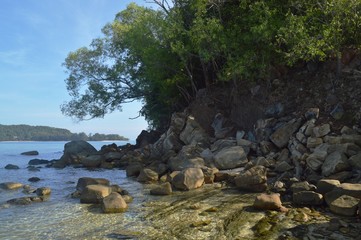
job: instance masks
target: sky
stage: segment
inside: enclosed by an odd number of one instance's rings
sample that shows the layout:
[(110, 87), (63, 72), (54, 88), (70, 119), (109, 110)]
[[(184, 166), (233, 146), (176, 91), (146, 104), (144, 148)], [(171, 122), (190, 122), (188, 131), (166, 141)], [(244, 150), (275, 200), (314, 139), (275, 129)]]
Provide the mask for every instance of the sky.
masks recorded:
[(81, 132), (90, 133), (119, 134), (134, 140), (141, 131), (147, 128), (147, 124), (144, 118), (129, 120), (137, 116), (141, 106), (140, 102), (123, 105), (123, 111), (110, 114), (101, 119), (95, 119), (87, 121), (77, 122), (70, 118), (63, 115), (60, 110), (60, 105), (70, 100), (64, 80), (68, 77), (62, 64), (68, 53), (84, 46), (89, 46), (92, 39), (102, 36), (101, 29), (105, 24), (112, 21), (117, 13), (125, 8), (129, 3), (134, 2), (140, 5), (150, 6), (143, 0), (19, 0), (1, 0), (0, 5), (0, 124), (8, 125), (17, 124), (24, 124), (36, 126), (48, 126), (68, 129), (72, 132), (77, 133)]

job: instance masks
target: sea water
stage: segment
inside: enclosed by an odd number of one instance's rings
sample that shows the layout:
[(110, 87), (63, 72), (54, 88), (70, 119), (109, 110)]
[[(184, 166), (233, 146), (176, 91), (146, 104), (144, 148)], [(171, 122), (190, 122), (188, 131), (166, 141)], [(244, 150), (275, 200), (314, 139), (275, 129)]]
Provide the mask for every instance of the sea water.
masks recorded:
[[(69, 167), (62, 169), (49, 168), (42, 166), (39, 171), (34, 172), (27, 169), (29, 160), (36, 158), (50, 160), (60, 158), (63, 152), (65, 142), (0, 142), (0, 182), (18, 182), (29, 185), (34, 188), (43, 187), (50, 187), (52, 191), (50, 198), (46, 202), (34, 203), (24, 206), (6, 204), (6, 202), (11, 199), (30, 195), (22, 192), (22, 189), (16, 190), (0, 190), (0, 239), (112, 239), (118, 233), (120, 228), (125, 229), (132, 229), (137, 215), (135, 207), (123, 214), (102, 214), (98, 208), (88, 204), (80, 204), (79, 199), (74, 199), (70, 197), (71, 193), (75, 191), (76, 183), (80, 177), (88, 177), (105, 178), (110, 180), (111, 184), (117, 184), (140, 200), (143, 193), (143, 186), (135, 181), (126, 177), (125, 172), (119, 169), (90, 171), (85, 169)], [(36, 156), (27, 156), (21, 155), (21, 152), (36, 150), (40, 153)], [(89, 142), (99, 150), (103, 145), (114, 143), (112, 142)], [(21, 168), (17, 170), (8, 170), (4, 168), (7, 164), (14, 164)], [(41, 179), (40, 182), (32, 183), (27, 180), (32, 177), (37, 177)], [(119, 146), (127, 142), (114, 142)], [(141, 204), (141, 202), (134, 201), (133, 205)]]

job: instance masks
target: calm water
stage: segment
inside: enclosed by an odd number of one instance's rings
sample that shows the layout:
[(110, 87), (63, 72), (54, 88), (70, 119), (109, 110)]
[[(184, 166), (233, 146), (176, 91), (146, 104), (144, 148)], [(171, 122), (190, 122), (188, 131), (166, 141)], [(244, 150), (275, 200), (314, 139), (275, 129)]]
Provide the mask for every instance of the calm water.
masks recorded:
[[(65, 142), (0, 142), (0, 182), (7, 182), (12, 181), (30, 185), (35, 188), (42, 187), (49, 187), (53, 190), (51, 196), (48, 201), (40, 203), (36, 203), (26, 206), (11, 206), (5, 203), (7, 200), (18, 197), (27, 196), (20, 190), (8, 191), (0, 190), (0, 239), (114, 239), (114, 234), (119, 232), (119, 228), (137, 231), (136, 230), (133, 223), (137, 220), (137, 205), (141, 204), (144, 192), (143, 186), (131, 179), (126, 178), (124, 170), (106, 170), (90, 171), (83, 169), (68, 167), (64, 169), (55, 169), (42, 167), (39, 172), (33, 172), (26, 169), (28, 161), (34, 158), (47, 159), (47, 160), (58, 159), (61, 157)], [(101, 177), (109, 179), (112, 184), (117, 184), (131, 193), (136, 199), (131, 205), (128, 212), (122, 214), (100, 214), (99, 210), (89, 205), (80, 204), (78, 199), (72, 199), (69, 195), (74, 192), (77, 181), (81, 177)], [(20, 155), (20, 152), (36, 150), (40, 153), (38, 156), (26, 156)], [(3, 168), (10, 163), (20, 166), (20, 170), (7, 170)], [(90, 142), (95, 148), (100, 149), (100, 147), (111, 142)], [(34, 183), (27, 182), (30, 177), (39, 177), (41, 181)], [(118, 146), (126, 142), (116, 142)]]

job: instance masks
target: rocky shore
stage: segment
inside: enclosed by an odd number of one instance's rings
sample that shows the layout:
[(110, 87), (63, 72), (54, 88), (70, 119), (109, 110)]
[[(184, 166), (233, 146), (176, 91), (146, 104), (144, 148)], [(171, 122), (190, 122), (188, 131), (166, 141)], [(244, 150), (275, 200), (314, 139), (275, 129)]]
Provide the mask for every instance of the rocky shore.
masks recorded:
[[(119, 147), (114, 144), (103, 146), (99, 152), (85, 141), (74, 141), (66, 144), (62, 158), (57, 161), (32, 160), (29, 164), (46, 164), (50, 167), (61, 168), (68, 166), (88, 168), (124, 169), (127, 175), (146, 185), (149, 189), (149, 195), (159, 196), (143, 203), (138, 217), (144, 226), (143, 230), (131, 233), (128, 237), (132, 239), (156, 239), (164, 235), (168, 239), (353, 239), (359, 238), (361, 209), (361, 131), (356, 127), (343, 126), (340, 131), (333, 131), (333, 122), (319, 123), (319, 109), (312, 107), (299, 116), (293, 115), (263, 119), (257, 121), (253, 132), (245, 132), (225, 125), (226, 119), (220, 114), (216, 114), (212, 123), (213, 135), (209, 134), (197, 121), (195, 117), (187, 111), (173, 114), (169, 130), (157, 138), (152, 133), (142, 132), (135, 146), (127, 145)], [(121, 186), (111, 185), (104, 175), (105, 179), (80, 178), (72, 196), (79, 198), (81, 203), (97, 204), (104, 213), (123, 213), (132, 203), (132, 197)], [(50, 189), (42, 193), (39, 189), (35, 190), (38, 197), (29, 197), (25, 199), (9, 200), (10, 205), (42, 201), (44, 196), (50, 194)], [(8, 186), (23, 187), (4, 182), (0, 187), (10, 189)]]
[[(142, 138), (138, 138), (136, 146), (124, 146), (108, 145), (97, 151), (84, 141), (66, 143), (63, 157), (58, 161), (53, 163), (53, 167), (64, 167), (68, 165), (90, 168), (120, 168), (126, 170), (127, 176), (136, 178), (140, 182), (153, 186), (149, 194), (160, 195), (159, 201), (145, 203), (146, 213), (143, 218), (155, 223), (163, 231), (169, 230), (163, 224), (171, 222), (170, 226), (178, 225), (178, 230), (172, 230), (175, 236), (193, 236), (193, 239), (240, 239), (244, 237), (263, 238), (282, 238), (286, 239), (299, 238), (318, 239), (322, 236), (331, 239), (357, 239), (360, 227), (361, 189), (360, 177), (361, 163), (361, 137), (359, 129), (343, 126), (340, 132), (332, 132), (332, 123), (317, 124), (319, 109), (313, 108), (306, 111), (303, 116), (262, 119), (256, 122), (255, 135), (223, 126), (224, 118), (220, 114), (215, 116), (212, 126), (215, 134), (211, 136), (201, 127), (193, 116), (185, 112), (173, 114), (171, 127), (157, 140), (152, 143), (144, 132)], [(85, 187), (79, 194), (80, 202), (104, 204), (109, 201), (118, 201), (122, 207), (110, 207), (116, 212), (126, 211), (127, 206), (118, 187), (111, 187), (108, 183), (96, 182)]]

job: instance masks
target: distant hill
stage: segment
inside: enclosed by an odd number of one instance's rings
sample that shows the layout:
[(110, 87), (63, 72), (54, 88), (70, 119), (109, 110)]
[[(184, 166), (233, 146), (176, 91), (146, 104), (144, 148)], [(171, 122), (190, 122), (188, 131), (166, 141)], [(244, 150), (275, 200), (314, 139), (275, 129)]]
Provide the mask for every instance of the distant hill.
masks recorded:
[(0, 141), (64, 141), (79, 140), (92, 141), (113, 140), (117, 140), (126, 141), (130, 139), (124, 137), (117, 134), (102, 134), (96, 133), (92, 135), (88, 135), (83, 132), (79, 133), (73, 133), (66, 129), (43, 126), (17, 125), (0, 125)]

